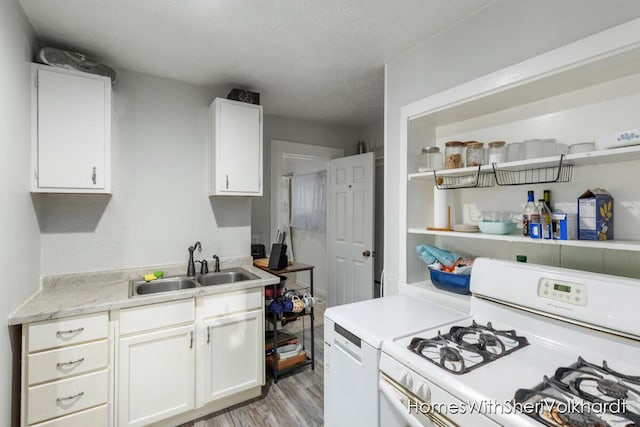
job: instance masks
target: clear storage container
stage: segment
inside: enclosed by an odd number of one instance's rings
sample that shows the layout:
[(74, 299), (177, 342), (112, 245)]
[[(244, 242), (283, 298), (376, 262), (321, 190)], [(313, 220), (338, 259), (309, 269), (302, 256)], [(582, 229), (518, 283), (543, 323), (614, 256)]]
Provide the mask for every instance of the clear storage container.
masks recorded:
[(429, 147), (423, 148), (421, 154), (421, 166), (419, 169), (420, 172), (423, 172), (443, 169), (443, 156), (438, 146), (430, 146)]
[(462, 162), (462, 155), (464, 143), (460, 141), (450, 141), (445, 143), (445, 169), (451, 169), (460, 168), (464, 166)]
[(484, 144), (481, 142), (468, 142), (466, 146), (466, 167), (473, 167), (480, 166), (484, 164)]
[(488, 143), (488, 155), (488, 164), (498, 163), (502, 163), (506, 161), (506, 150), (505, 141), (496, 141)]

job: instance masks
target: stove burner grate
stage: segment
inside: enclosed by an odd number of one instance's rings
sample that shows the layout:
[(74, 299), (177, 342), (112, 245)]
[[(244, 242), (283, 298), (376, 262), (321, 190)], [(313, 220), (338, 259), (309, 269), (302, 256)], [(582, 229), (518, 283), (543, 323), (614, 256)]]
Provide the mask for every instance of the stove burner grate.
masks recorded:
[(518, 390), (515, 395), (515, 402), (526, 403), (534, 402), (549, 398), (561, 401), (578, 403), (580, 408), (587, 408), (583, 412), (561, 413), (554, 414), (552, 410), (545, 413), (527, 413), (532, 417), (548, 426), (625, 426), (640, 426), (640, 391), (635, 381), (638, 377), (625, 375), (611, 369), (607, 365), (606, 361), (600, 366), (590, 363), (579, 357), (577, 362), (569, 367), (558, 368), (552, 378), (545, 376), (542, 383), (532, 390), (522, 389)]
[(478, 367), (511, 353), (516, 350), (528, 345), (527, 339), (516, 335), (515, 330), (503, 331), (494, 329), (490, 322), (485, 326), (472, 321), (472, 325), (464, 327), (460, 326), (453, 326), (447, 334), (443, 335), (438, 332), (438, 336), (430, 339), (418, 337), (412, 339), (408, 349), (444, 369), (455, 374), (464, 374)]

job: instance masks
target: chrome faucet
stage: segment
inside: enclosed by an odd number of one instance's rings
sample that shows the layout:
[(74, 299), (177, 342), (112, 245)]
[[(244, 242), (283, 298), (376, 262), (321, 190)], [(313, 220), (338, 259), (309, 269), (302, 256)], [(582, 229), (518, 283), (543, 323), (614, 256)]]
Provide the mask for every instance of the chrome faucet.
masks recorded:
[(214, 262), (215, 260), (214, 268), (214, 272), (220, 272), (220, 263), (219, 258), (218, 256), (214, 254), (213, 256)]
[(200, 251), (202, 250), (201, 245), (201, 244), (198, 240), (194, 245), (189, 247), (188, 249), (189, 253), (189, 257), (187, 269), (187, 276), (191, 277), (196, 275), (195, 268), (195, 264), (193, 256), (193, 252), (197, 249)]

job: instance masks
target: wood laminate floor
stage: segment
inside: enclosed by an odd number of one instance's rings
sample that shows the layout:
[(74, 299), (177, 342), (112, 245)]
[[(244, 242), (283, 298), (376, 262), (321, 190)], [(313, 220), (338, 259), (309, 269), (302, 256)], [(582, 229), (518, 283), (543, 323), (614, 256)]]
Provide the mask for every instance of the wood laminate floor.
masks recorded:
[[(268, 372), (266, 384), (263, 388), (262, 396), (253, 400), (221, 411), (182, 425), (181, 427), (284, 427), (323, 426), (323, 395), (324, 391), (323, 380), (324, 371), (323, 366), (323, 326), (315, 326), (315, 351), (316, 359), (315, 370), (311, 370), (311, 366), (307, 366), (279, 378), (275, 385), (271, 376)], [(306, 334), (307, 342), (310, 334)]]

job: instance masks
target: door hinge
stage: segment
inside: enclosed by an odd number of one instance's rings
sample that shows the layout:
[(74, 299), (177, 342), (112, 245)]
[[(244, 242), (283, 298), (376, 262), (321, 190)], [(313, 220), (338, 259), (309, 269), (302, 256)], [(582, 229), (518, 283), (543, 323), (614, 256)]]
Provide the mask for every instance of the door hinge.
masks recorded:
[(34, 83), (35, 87), (38, 87), (38, 78), (37, 74), (34, 78)]

